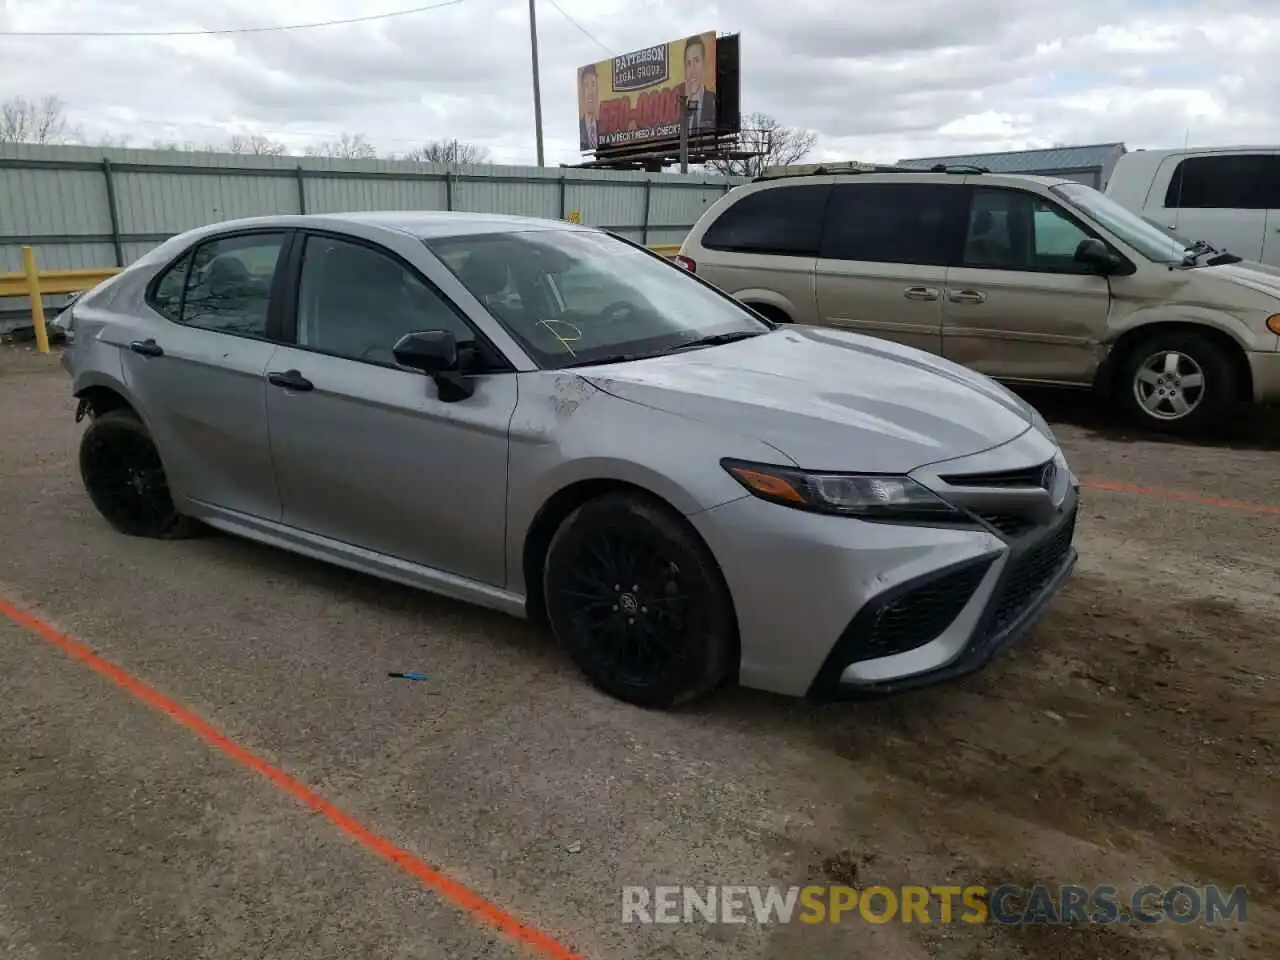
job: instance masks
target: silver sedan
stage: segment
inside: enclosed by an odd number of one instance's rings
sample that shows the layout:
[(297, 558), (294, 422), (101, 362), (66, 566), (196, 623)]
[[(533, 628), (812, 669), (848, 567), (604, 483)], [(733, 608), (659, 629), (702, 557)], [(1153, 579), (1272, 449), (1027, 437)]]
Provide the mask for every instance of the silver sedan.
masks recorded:
[(1033, 408), (990, 379), (924, 352), (845, 332), (770, 323), (709, 284), (626, 239), (562, 222), (475, 214), (410, 212), (268, 217), (215, 224), (176, 236), (78, 300), (63, 318), (73, 337), (64, 361), (88, 425), (79, 453), (87, 493), (106, 520), (123, 534), (161, 538), (188, 536), (208, 526), (519, 616), (545, 620), (587, 678), (615, 697), (645, 706), (675, 705), (730, 680), (788, 695), (854, 694), (928, 684), (977, 669), (1036, 620), (1071, 572), (1078, 485), (1051, 432)]

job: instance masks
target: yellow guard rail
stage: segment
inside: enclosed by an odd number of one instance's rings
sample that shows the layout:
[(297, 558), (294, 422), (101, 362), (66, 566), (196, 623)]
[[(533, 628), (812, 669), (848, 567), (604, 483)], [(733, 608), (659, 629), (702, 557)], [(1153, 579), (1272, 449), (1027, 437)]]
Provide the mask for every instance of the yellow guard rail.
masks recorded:
[(33, 248), (25, 245), (22, 249), (23, 270), (19, 273), (0, 273), (0, 298), (19, 297), (29, 299), (38, 352), (49, 353), (49, 345), (42, 297), (47, 294), (64, 294), (86, 291), (119, 272), (119, 268), (79, 269), (39, 271), (36, 264)]

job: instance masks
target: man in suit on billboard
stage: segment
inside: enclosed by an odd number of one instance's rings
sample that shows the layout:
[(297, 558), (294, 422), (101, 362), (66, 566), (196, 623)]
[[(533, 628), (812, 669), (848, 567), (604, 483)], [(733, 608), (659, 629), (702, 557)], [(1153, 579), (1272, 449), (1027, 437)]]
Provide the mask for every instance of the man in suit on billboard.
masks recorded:
[(595, 64), (581, 68), (579, 77), (580, 95), (580, 149), (584, 151), (595, 150), (599, 147), (598, 130), (598, 76)]
[(707, 64), (707, 55), (703, 37), (695, 35), (686, 40), (684, 46), (684, 92), (690, 112), (689, 121), (690, 134), (708, 134), (714, 132), (716, 124), (716, 113), (715, 94), (704, 87)]

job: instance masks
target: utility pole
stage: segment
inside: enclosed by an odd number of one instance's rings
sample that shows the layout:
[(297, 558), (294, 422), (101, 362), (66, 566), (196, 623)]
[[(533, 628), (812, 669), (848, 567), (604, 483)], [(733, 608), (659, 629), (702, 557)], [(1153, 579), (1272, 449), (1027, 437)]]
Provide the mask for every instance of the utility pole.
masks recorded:
[(529, 0), (530, 41), (531, 45), (533, 90), (535, 121), (537, 166), (544, 167), (544, 149), (539, 61), (536, 16), (536, 0)]
[(680, 120), (679, 137), (679, 148), (680, 170), (681, 174), (687, 174), (689, 162), (689, 134), (690, 106), (687, 96), (681, 92), (679, 99)]

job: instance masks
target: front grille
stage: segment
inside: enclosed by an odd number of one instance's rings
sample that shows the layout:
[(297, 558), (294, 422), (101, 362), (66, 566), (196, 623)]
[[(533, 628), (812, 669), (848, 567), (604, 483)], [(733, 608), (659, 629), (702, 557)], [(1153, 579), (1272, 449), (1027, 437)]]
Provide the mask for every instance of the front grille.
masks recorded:
[(943, 481), (953, 486), (992, 488), (1042, 488), (1042, 478), (1044, 470), (1050, 461), (1046, 461), (1033, 466), (1005, 471), (986, 473), (950, 475), (940, 477)]
[(989, 635), (1001, 634), (1041, 592), (1065, 562), (1072, 544), (1077, 514), (1073, 511), (1070, 517), (1056, 532), (1015, 560), (1005, 579), (989, 628)]
[(864, 639), (857, 644), (857, 660), (873, 659), (900, 653), (922, 646), (938, 637), (955, 619), (971, 598), (990, 566), (990, 560), (969, 565), (929, 581), (895, 598), (877, 611)]
[(985, 522), (994, 527), (1004, 536), (1008, 538), (1015, 538), (1028, 532), (1036, 526), (1036, 522), (1030, 518), (1014, 514), (994, 512), (978, 512), (978, 516)]

